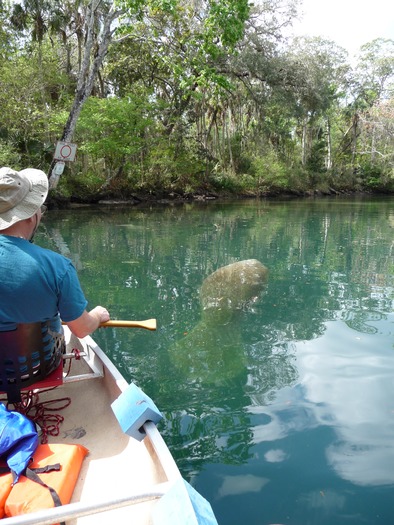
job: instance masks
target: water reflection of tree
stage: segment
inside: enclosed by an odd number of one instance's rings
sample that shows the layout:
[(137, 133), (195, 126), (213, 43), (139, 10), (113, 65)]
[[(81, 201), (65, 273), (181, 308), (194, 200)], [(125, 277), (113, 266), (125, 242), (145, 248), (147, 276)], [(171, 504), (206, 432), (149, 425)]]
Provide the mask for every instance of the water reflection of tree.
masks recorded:
[(240, 464), (246, 462), (250, 456), (250, 449), (253, 443), (253, 436), (251, 428), (250, 416), (245, 409), (249, 399), (243, 393), (246, 377), (225, 382), (221, 387), (201, 384), (195, 385), (178, 384), (177, 390), (179, 397), (175, 401), (173, 390), (161, 396), (163, 404), (171, 409), (165, 411), (165, 425), (162, 429), (163, 434), (177, 460), (178, 464), (184, 475), (190, 478), (203, 468), (204, 463), (219, 463)]
[[(280, 334), (277, 334), (278, 338), (269, 337), (266, 341), (262, 340), (250, 347), (248, 363), (249, 380), (245, 389), (250, 397), (252, 405), (259, 406), (263, 406), (269, 403), (276, 392), (280, 389), (294, 384), (298, 378), (298, 373), (295, 360), (294, 350), (290, 342), (281, 341)], [(270, 334), (275, 334), (275, 330), (272, 326), (273, 330)]]
[(374, 334), (378, 332), (378, 329), (367, 322), (373, 322), (382, 320), (385, 316), (379, 312), (367, 311), (350, 309), (342, 313), (341, 317), (349, 327), (359, 332), (370, 334)]

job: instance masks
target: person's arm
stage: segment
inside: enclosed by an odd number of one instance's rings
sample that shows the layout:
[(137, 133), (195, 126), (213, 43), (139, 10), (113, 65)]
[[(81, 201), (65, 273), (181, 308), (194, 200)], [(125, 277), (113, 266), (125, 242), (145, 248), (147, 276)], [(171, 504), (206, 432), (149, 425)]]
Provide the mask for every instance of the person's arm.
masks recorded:
[(82, 315), (78, 318), (72, 321), (66, 323), (69, 328), (74, 335), (80, 338), (82, 338), (92, 333), (98, 328), (100, 324), (109, 320), (110, 316), (108, 312), (103, 306), (97, 306), (89, 312), (85, 310)]

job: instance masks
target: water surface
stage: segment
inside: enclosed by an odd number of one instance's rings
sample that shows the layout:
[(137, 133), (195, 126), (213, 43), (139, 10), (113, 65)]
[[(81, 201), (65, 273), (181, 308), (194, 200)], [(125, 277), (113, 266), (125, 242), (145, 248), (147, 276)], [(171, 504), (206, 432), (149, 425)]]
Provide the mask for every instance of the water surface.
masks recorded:
[[(282, 524), (299, 525), (392, 524), (394, 519), (391, 501), (394, 485), (393, 245), (394, 203), (392, 199), (329, 198), (316, 200), (255, 201), (130, 208), (106, 207), (49, 212), (36, 243), (61, 251), (74, 261), (91, 307), (98, 303), (107, 306), (115, 319), (158, 318), (158, 332), (126, 329), (100, 329), (94, 336), (128, 380), (136, 382), (156, 403), (166, 417), (159, 427), (185, 478), (211, 502), (220, 525), (259, 525)], [(266, 288), (256, 301), (246, 304), (230, 324), (213, 326), (191, 346), (186, 343), (201, 327), (202, 317), (199, 290), (204, 279), (218, 267), (254, 257), (270, 269)]]

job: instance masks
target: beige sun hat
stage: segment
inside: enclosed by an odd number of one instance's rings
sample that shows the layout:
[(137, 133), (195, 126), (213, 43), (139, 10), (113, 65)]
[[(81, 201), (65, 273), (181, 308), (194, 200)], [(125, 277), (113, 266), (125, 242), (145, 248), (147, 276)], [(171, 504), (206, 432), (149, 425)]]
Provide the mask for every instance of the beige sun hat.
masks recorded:
[(25, 169), (18, 172), (8, 167), (4, 167), (0, 169), (0, 230), (5, 229), (19, 221), (32, 217), (37, 211), (46, 199), (48, 192), (48, 179), (46, 175), (43, 171), (32, 168)]

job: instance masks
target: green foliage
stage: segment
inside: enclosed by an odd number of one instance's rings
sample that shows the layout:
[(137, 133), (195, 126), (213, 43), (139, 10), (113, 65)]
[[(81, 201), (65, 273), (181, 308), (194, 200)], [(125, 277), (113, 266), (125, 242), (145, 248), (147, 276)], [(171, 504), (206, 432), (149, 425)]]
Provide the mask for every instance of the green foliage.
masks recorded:
[(220, 48), (215, 41), (219, 38), (222, 46), (227, 46), (232, 50), (237, 42), (243, 37), (245, 24), (248, 18), (250, 11), (250, 7), (247, 0), (211, 0), (209, 3), (209, 14), (205, 21), (205, 26), (206, 30), (205, 37), (206, 48), (210, 55), (216, 56)]
[(57, 195), (61, 195), (63, 198), (74, 199), (85, 201), (91, 201), (100, 196), (106, 181), (105, 176), (97, 168), (90, 170), (85, 170), (82, 174), (78, 171), (74, 168), (66, 168), (65, 174), (60, 177), (59, 184), (55, 191)]
[(274, 188), (289, 189), (289, 171), (286, 167), (278, 158), (275, 152), (270, 149), (263, 157), (254, 157), (251, 162), (251, 166), (250, 173), (253, 177), (257, 188)]
[(0, 166), (8, 166), (17, 169), (20, 167), (20, 154), (15, 150), (13, 146), (4, 141), (0, 139)]
[(360, 162), (360, 166), (358, 172), (358, 176), (364, 187), (374, 190), (382, 190), (386, 189), (389, 190), (393, 188), (394, 181), (393, 174), (393, 170), (391, 173), (381, 165), (374, 163), (366, 159)]
[(79, 142), (81, 151), (87, 153), (95, 159), (105, 158), (111, 168), (116, 168), (117, 163), (126, 157), (133, 158), (140, 152), (143, 146), (143, 139), (146, 128), (152, 123), (150, 118), (146, 116), (149, 111), (149, 106), (146, 102), (130, 97), (121, 98), (113, 97), (104, 99), (92, 98), (87, 102), (82, 112), (78, 123), (77, 136), (82, 138)]
[(66, 82), (64, 76), (59, 72), (56, 54), (52, 48), (42, 44), (41, 51), (45, 51), (44, 55), (33, 45), (27, 53), (14, 54), (12, 59), (0, 63), (0, 97), (1, 119), (2, 128), (6, 130), (7, 142), (11, 148), (18, 152), (22, 164), (31, 165), (45, 169), (45, 164), (49, 162), (53, 153), (52, 146), (54, 139), (51, 120), (58, 110), (58, 103), (61, 99), (61, 92)]
[(312, 146), (311, 151), (306, 164), (306, 168), (310, 173), (315, 175), (320, 174), (325, 172), (326, 170), (324, 162), (325, 162), (326, 150), (326, 145), (325, 141), (320, 139), (315, 141)]
[[(343, 50), (334, 43), (320, 38), (302, 38), (286, 43), (281, 29), (295, 14), (293, 3), (283, 12), (281, 0), (267, 0), (251, 15), (248, 0), (206, 0), (196, 3), (173, 0), (123, 0), (116, 3), (124, 12), (124, 18), (115, 18), (116, 36), (95, 79), (92, 94), (82, 108), (73, 138), (78, 147), (76, 162), (66, 168), (57, 192), (67, 197), (107, 194), (121, 196), (140, 191), (192, 193), (211, 189), (250, 194), (271, 191), (307, 190), (319, 187), (362, 188), (391, 191), (394, 165), (393, 122), (393, 103), (394, 41), (378, 39), (362, 47), (357, 70), (352, 71)], [(4, 2), (0, 5), (0, 162), (21, 166), (32, 165), (48, 170), (56, 142), (62, 135), (73, 103), (84, 57), (86, 2), (45, 2), (14, 2), (7, 12)], [(94, 43), (90, 61), (94, 61), (98, 53), (103, 22), (113, 2), (107, 0), (95, 10)]]
[(385, 95), (386, 90), (393, 86), (394, 78), (394, 40), (378, 38), (361, 47), (359, 54), (357, 72), (358, 70), (359, 92), (360, 98), (364, 98), (368, 101), (370, 105), (381, 97)]
[(168, 140), (157, 139), (150, 149), (145, 161), (145, 169), (140, 179), (138, 187), (142, 189), (156, 190), (170, 192), (191, 193), (198, 190), (201, 186), (203, 182), (200, 175), (204, 172), (205, 167), (203, 162), (199, 157), (195, 147), (192, 143), (188, 143), (188, 147), (178, 149), (175, 144), (171, 144)]

